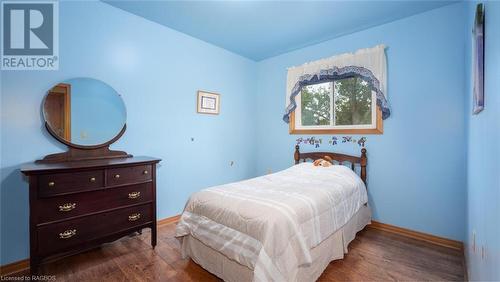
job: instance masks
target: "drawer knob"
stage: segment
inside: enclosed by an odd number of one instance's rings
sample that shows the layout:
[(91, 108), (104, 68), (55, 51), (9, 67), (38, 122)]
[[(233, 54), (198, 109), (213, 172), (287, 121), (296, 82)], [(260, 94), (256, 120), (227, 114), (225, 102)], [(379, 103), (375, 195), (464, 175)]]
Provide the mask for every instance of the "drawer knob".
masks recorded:
[(130, 199), (134, 199), (139, 198), (141, 193), (139, 192), (132, 192), (128, 194), (128, 198)]
[(52, 182), (48, 182), (48, 186), (50, 187), (54, 187), (55, 186), (55, 182), (51, 181)]
[(67, 203), (63, 205), (60, 205), (59, 207), (59, 211), (64, 212), (70, 211), (76, 208), (76, 203)]
[(121, 175), (117, 174), (113, 177), (117, 179), (121, 177), (119, 176)]
[(147, 169), (146, 171), (145, 169), (143, 172), (144, 175), (147, 175), (148, 173)]
[(140, 213), (134, 213), (136, 214), (129, 215), (128, 218), (129, 221), (135, 221), (139, 219), (140, 219), (141, 215)]
[(94, 177), (92, 177), (88, 180), (91, 182), (95, 182), (96, 180), (96, 178)]
[(67, 239), (72, 237), (76, 235), (77, 230), (75, 229), (71, 230), (67, 230), (61, 233), (59, 233), (59, 238), (62, 239)]

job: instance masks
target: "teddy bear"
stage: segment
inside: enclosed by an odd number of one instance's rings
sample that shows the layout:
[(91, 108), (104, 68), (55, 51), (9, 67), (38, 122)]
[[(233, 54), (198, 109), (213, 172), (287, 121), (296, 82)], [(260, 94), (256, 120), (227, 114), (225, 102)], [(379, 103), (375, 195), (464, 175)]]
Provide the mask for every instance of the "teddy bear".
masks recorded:
[(313, 163), (314, 166), (317, 166), (328, 167), (333, 165), (333, 160), (332, 158), (328, 156), (324, 156), (324, 158), (315, 160)]

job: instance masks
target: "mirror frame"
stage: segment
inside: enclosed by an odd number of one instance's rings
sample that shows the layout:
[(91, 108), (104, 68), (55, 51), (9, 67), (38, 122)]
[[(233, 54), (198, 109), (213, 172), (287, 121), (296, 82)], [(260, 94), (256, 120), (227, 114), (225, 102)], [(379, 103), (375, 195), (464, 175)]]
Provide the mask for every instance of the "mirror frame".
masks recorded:
[(69, 147), (80, 149), (89, 149), (87, 150), (96, 149), (108, 146), (120, 139), (121, 137), (124, 133), (126, 129), (126, 122), (118, 134), (110, 140), (104, 143), (95, 145), (80, 145), (72, 143), (59, 136), (56, 132), (53, 131), (49, 124), (45, 120), (45, 126), (47, 130), (55, 139)]
[[(126, 120), (123, 126), (116, 136), (104, 143), (93, 145), (81, 145), (70, 142), (60, 136), (53, 130), (45, 119), (44, 108), (45, 102), (49, 91), (54, 87), (64, 82), (60, 82), (48, 90), (42, 101), (42, 114), (45, 127), (51, 136), (68, 147), (68, 151), (66, 152), (47, 155), (43, 159), (35, 161), (39, 163), (45, 163), (64, 162), (88, 160), (119, 158), (124, 158), (133, 157), (133, 156), (124, 151), (109, 150), (109, 146), (121, 138), (126, 130)], [(74, 79), (81, 77), (71, 78)], [(65, 81), (72, 80), (70, 79)], [(102, 83), (106, 83), (101, 81)]]

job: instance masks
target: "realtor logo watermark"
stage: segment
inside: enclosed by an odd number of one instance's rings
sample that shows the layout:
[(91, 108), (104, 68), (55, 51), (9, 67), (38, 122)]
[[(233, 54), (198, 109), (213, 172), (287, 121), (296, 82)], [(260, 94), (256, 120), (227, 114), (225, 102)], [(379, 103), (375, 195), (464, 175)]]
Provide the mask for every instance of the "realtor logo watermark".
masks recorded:
[(59, 56), (58, 3), (54, 1), (2, 1), (2, 19), (1, 70), (57, 70), (59, 66)]

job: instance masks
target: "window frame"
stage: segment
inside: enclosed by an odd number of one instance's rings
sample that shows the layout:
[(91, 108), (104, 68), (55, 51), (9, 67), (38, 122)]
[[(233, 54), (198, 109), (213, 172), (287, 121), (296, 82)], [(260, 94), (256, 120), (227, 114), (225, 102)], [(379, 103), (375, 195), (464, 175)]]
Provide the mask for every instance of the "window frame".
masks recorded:
[[(372, 110), (372, 118), (375, 122), (374, 124), (366, 125), (339, 125), (332, 128), (333, 125), (302, 126), (295, 122), (296, 120), (296, 112), (301, 110), (301, 100), (302, 90), (301, 93), (295, 97), (297, 106), (295, 110), (290, 113), (289, 130), (289, 134), (383, 134), (383, 126), (382, 113), (380, 109), (376, 104), (376, 95), (372, 90), (372, 108), (376, 109), (374, 113)], [(334, 91), (335, 80), (327, 81), (332, 84), (331, 102), (332, 109), (334, 106)], [(326, 81), (322, 82), (318, 82), (310, 85), (325, 83)], [(297, 118), (299, 119), (301, 113), (299, 113)]]

